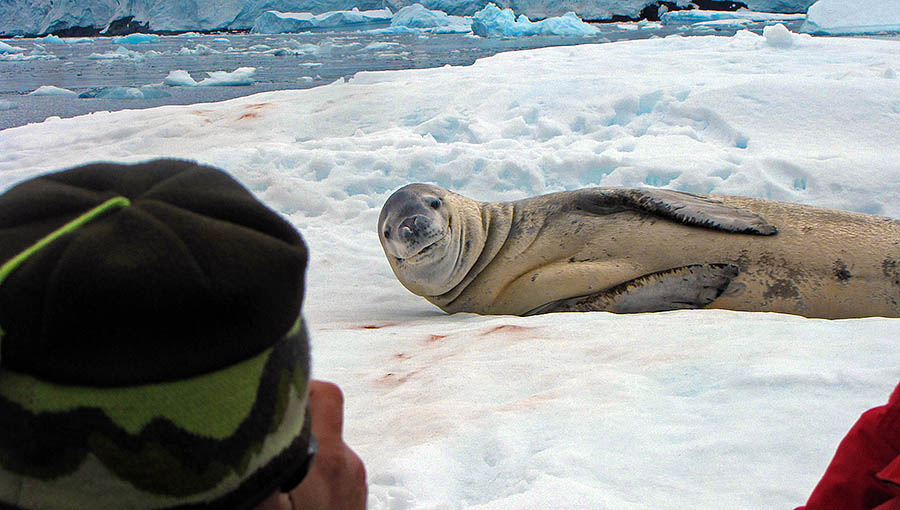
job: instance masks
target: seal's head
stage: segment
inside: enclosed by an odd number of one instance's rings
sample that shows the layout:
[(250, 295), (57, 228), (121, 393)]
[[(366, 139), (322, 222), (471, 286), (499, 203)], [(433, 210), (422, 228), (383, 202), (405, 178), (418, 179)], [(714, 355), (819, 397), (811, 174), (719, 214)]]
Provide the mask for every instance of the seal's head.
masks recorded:
[(483, 244), (484, 234), (479, 203), (440, 187), (426, 184), (410, 184), (396, 191), (384, 204), (378, 222), (379, 238), (393, 271), (404, 286), (417, 295), (426, 296), (436, 296), (447, 292), (460, 282), (474, 263), (480, 250), (475, 248)]

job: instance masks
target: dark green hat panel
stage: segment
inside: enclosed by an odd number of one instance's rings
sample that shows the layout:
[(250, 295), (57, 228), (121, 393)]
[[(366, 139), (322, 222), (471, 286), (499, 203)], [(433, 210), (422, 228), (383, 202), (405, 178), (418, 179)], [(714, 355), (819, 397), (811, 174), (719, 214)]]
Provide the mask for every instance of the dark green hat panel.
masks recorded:
[(94, 164), (20, 183), (0, 197), (0, 263), (9, 260), (51, 232), (112, 197), (123, 196), (131, 200), (131, 206), (111, 210), (35, 252), (0, 285), (0, 327), (4, 332), (0, 361), (3, 367), (58, 382), (86, 385), (131, 385), (173, 380), (225, 367), (260, 353), (284, 335), (300, 312), (307, 250), (291, 225), (259, 202), (247, 190), (223, 172), (185, 161), (160, 160), (138, 165)]
[(301, 437), (308, 382), (308, 351), (305, 329), (301, 326), (263, 354), (218, 372), (176, 382), (137, 387), (103, 389), (57, 385), (0, 370), (0, 446), (0, 502), (26, 509), (168, 508), (190, 503), (202, 508), (215, 501), (253, 503), (263, 496), (259, 488), (270, 489), (305, 452), (306, 439)]

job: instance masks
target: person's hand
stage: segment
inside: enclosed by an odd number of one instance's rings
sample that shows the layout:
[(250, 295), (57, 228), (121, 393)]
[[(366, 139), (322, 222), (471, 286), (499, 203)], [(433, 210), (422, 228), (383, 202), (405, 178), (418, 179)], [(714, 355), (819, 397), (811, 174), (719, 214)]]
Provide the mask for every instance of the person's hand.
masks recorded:
[(318, 450), (309, 472), (302, 483), (288, 493), (275, 493), (258, 506), (256, 510), (360, 510), (366, 507), (367, 490), (365, 469), (361, 460), (342, 439), (343, 417), (343, 395), (338, 386), (327, 382), (313, 380), (310, 385), (309, 408), (311, 415), (311, 432), (318, 442)]

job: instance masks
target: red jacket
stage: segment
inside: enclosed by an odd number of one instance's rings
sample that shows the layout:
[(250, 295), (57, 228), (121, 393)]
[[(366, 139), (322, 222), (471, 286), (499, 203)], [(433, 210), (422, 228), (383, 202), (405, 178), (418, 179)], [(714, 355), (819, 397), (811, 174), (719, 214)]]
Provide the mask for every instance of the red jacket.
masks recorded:
[(796, 510), (900, 510), (900, 385), (897, 386), (886, 405), (874, 408), (864, 413), (841, 442), (831, 463), (820, 481), (813, 491), (805, 507)]

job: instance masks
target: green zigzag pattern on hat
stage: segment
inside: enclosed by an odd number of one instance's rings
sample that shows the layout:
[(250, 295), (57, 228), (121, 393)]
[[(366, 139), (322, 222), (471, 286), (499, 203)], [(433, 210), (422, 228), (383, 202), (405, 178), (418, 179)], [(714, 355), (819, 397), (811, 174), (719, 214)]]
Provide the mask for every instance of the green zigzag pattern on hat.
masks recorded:
[[(142, 490), (162, 495), (185, 496), (211, 489), (231, 472), (244, 473), (251, 458), (262, 446), (263, 439), (280, 424), (293, 386), (297, 394), (305, 395), (308, 381), (308, 356), (305, 329), (301, 326), (258, 357), (221, 371), (235, 377), (235, 371), (245, 373), (237, 379), (253, 388), (253, 394), (244, 396), (248, 401), (234, 406), (234, 416), (221, 416), (225, 425), (216, 424), (217, 416), (202, 412), (202, 402), (190, 399), (188, 394), (192, 389), (203, 395), (210, 390), (209, 383), (218, 381), (216, 372), (177, 383), (183, 385), (175, 395), (149, 392), (131, 394), (131, 398), (151, 396), (176, 400), (143, 403), (157, 414), (151, 417), (146, 414), (137, 419), (127, 417), (116, 411), (107, 413), (100, 398), (91, 405), (90, 399), (73, 390), (68, 409), (59, 400), (49, 399), (45, 408), (39, 401), (19, 402), (24, 395), (11, 395), (9, 380), (0, 384), (0, 452), (0, 466), (13, 473), (39, 479), (54, 479), (74, 472), (90, 452), (117, 476)], [(180, 396), (198, 413), (207, 417), (195, 419), (182, 411), (170, 417), (165, 410), (176, 407)], [(0, 379), (22, 377), (7, 371), (0, 371)], [(87, 388), (85, 394), (97, 393), (97, 388)], [(244, 418), (236, 423), (235, 416), (244, 413)], [(134, 387), (121, 391), (140, 391)]]

